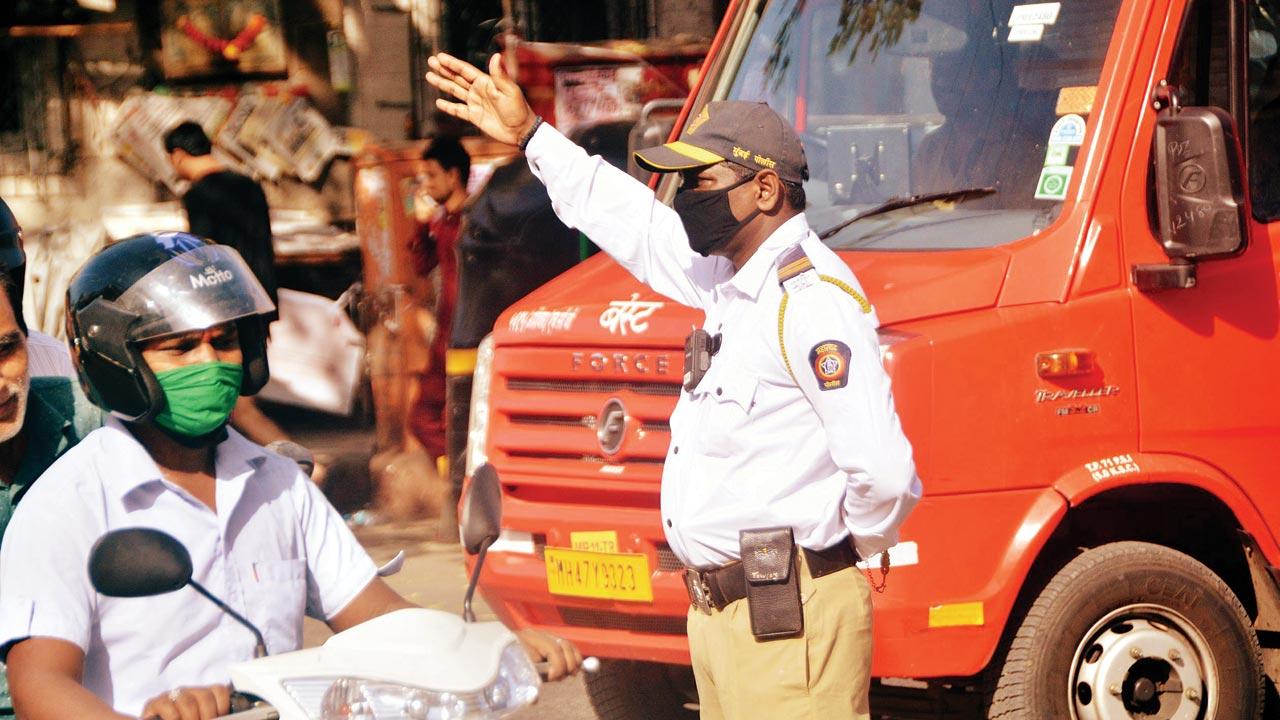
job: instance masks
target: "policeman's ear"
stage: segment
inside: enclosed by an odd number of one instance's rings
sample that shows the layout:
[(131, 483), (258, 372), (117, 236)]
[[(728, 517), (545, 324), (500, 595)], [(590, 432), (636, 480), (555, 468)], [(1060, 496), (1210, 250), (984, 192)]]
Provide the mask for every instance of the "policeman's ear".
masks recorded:
[(757, 191), (756, 207), (764, 214), (771, 215), (781, 211), (785, 206), (785, 189), (782, 181), (774, 170), (763, 170), (756, 174), (753, 182)]

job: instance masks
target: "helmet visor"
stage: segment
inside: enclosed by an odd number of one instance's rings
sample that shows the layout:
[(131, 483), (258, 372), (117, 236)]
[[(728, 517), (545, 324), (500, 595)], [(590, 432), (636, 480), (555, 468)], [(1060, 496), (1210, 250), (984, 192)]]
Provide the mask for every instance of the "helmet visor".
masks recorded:
[(208, 328), (241, 318), (271, 313), (275, 307), (268, 295), (240, 255), (232, 248), (220, 245), (207, 245), (183, 253), (154, 268), (120, 296), (117, 303), (140, 317), (129, 338), (135, 341)]

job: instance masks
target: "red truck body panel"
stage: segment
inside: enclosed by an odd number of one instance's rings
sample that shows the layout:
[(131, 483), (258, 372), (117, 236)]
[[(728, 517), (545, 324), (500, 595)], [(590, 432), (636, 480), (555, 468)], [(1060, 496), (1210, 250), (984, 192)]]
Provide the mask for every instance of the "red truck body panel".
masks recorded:
[[(1280, 303), (1275, 303), (1280, 255), (1280, 227), (1250, 221), (1248, 246), (1239, 256), (1202, 262), (1196, 288), (1146, 294), (1129, 279), (1133, 264), (1169, 262), (1151, 226), (1149, 176), (1154, 123), (1148, 97), (1169, 63), (1185, 9), (1185, 0), (1134, 1), (1122, 5), (1089, 121), (1094, 131), (1080, 153), (1062, 213), (1035, 236), (990, 249), (913, 252), (842, 252), (877, 308), (898, 410), (914, 449), (926, 496), (907, 522), (885, 592), (875, 595), (875, 675), (923, 678), (973, 675), (990, 663), (1031, 566), (1071, 509), (1117, 488), (1159, 484), (1198, 487), (1225, 504), (1271, 565), (1280, 565), (1274, 528), (1280, 520), (1280, 485), (1273, 480), (1280, 441), (1280, 385), (1271, 379), (1280, 360)], [(502, 316), (496, 326), (487, 456), (504, 479), (506, 527), (529, 544), (496, 547), (480, 583), (488, 602), (509, 622), (550, 628), (600, 656), (687, 664), (683, 620), (688, 605), (677, 562), (664, 542), (657, 509), (661, 465), (669, 438), (665, 422), (678, 396), (683, 338), (702, 317), (644, 288), (607, 258), (594, 258), (530, 295)], [(548, 590), (542, 548), (571, 546), (574, 531), (616, 530), (619, 552), (644, 554), (654, 574), (652, 604), (552, 595)], [(639, 435), (619, 457), (602, 457), (590, 422), (612, 396), (624, 400)], [(1047, 379), (1036, 372), (1037, 354), (1084, 349), (1096, 360), (1089, 374)], [(658, 303), (638, 331), (619, 332), (607, 322), (612, 303)], [(537, 312), (567, 312), (555, 328), (528, 321)], [(721, 32), (703, 71), (714, 74), (725, 39)], [(735, 29), (732, 7), (724, 28)]]

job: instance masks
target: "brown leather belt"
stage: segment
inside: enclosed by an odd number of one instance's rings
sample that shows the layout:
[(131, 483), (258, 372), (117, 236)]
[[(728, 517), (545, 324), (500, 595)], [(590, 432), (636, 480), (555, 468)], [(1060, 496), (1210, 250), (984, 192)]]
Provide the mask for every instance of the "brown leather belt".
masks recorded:
[[(735, 561), (727, 565), (709, 570), (685, 569), (684, 578), (691, 605), (708, 614), (712, 610), (722, 610), (730, 604), (747, 596), (747, 586), (742, 561)], [(817, 551), (801, 548), (811, 577), (817, 579), (855, 565), (860, 558), (849, 540), (844, 540), (829, 548)]]

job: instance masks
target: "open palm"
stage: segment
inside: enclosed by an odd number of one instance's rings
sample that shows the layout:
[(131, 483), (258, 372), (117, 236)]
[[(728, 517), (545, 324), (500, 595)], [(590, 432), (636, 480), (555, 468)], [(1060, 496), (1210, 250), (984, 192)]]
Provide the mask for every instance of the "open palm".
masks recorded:
[(430, 70), (427, 74), (428, 82), (446, 96), (436, 100), (436, 105), (441, 111), (469, 122), (494, 139), (516, 145), (523, 135), (533, 125), (534, 115), (520, 89), (503, 68), (500, 55), (496, 54), (490, 58), (488, 75), (469, 63), (444, 53), (439, 53), (428, 58)]

